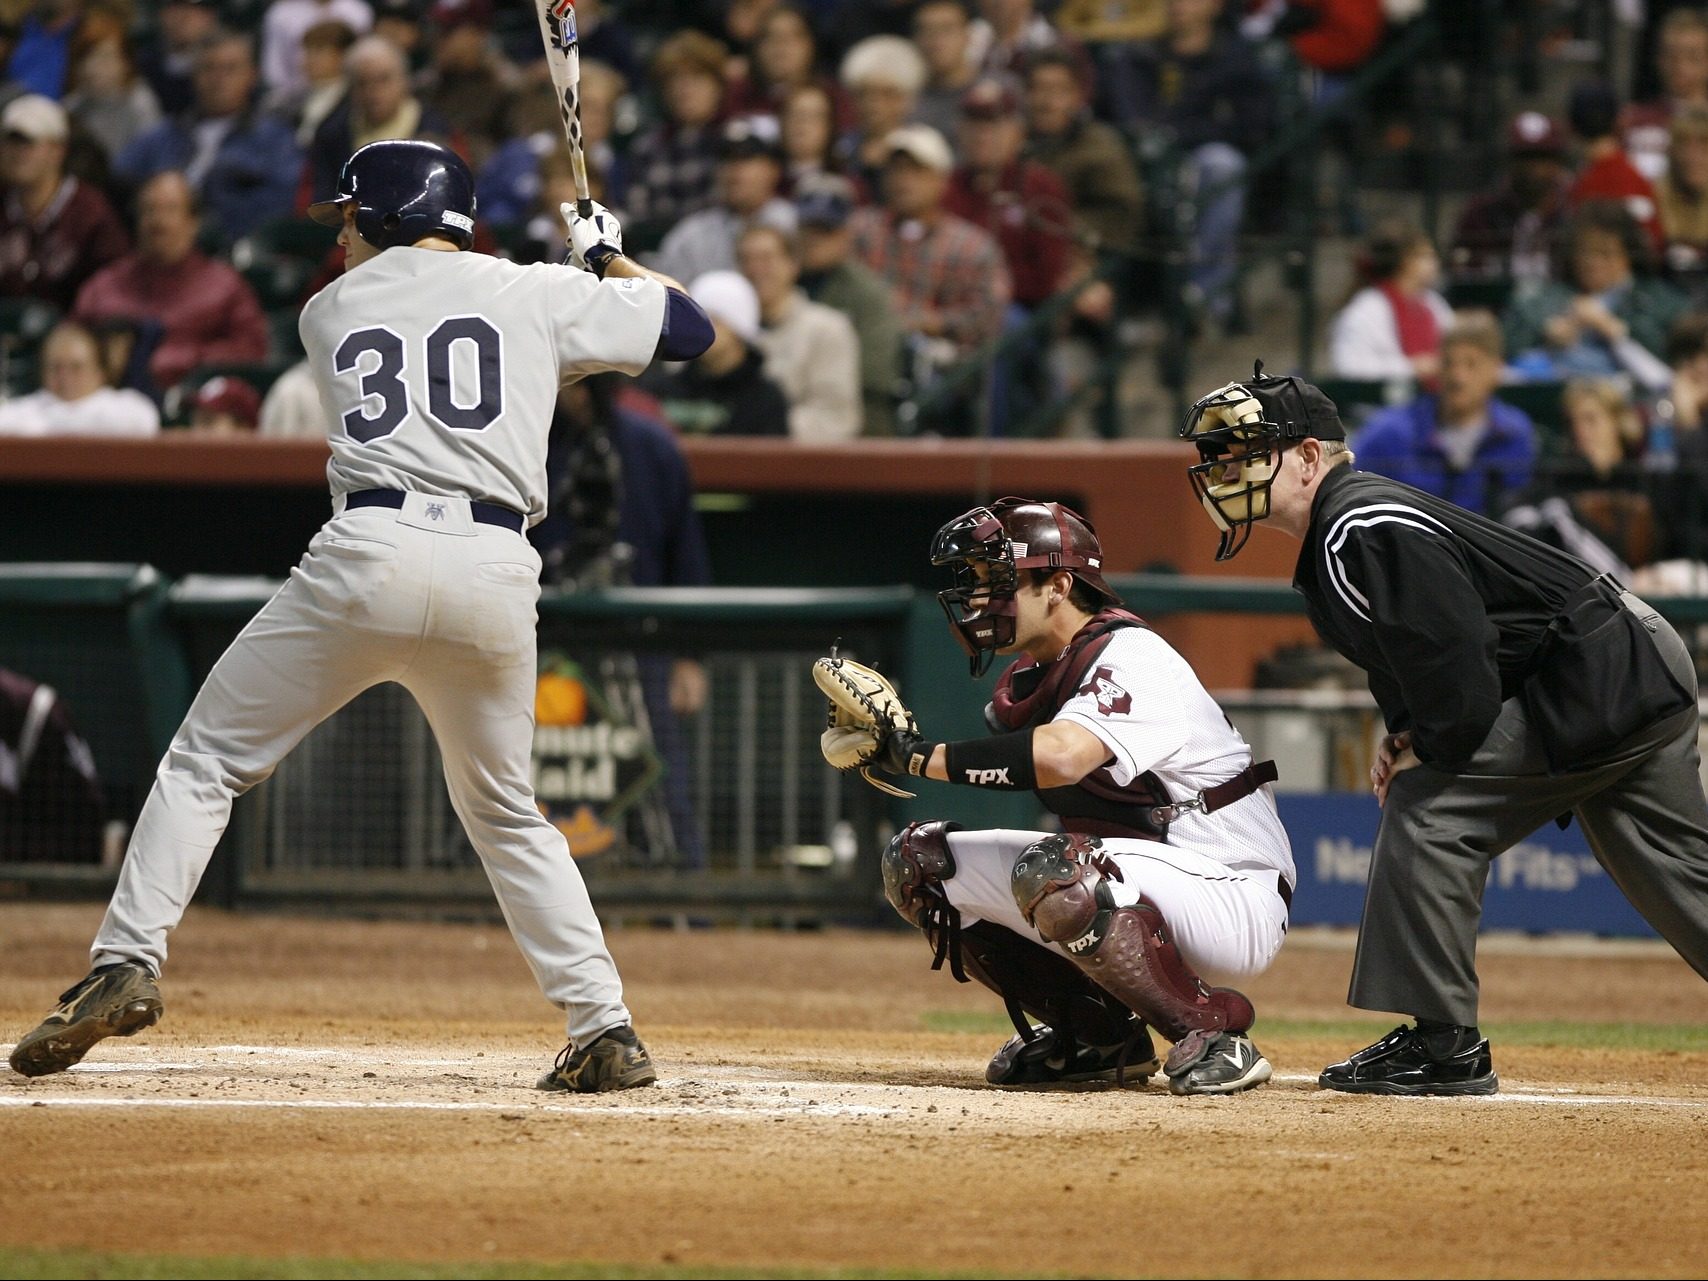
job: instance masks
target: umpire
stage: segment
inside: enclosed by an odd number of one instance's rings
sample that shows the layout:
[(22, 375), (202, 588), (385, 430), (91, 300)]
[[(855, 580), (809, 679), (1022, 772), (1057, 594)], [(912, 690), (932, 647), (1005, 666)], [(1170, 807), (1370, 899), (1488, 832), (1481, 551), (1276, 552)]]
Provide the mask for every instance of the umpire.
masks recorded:
[(1323, 640), (1364, 669), (1388, 727), (1371, 778), (1384, 815), (1377, 835), (1349, 993), (1353, 1007), (1410, 1014), (1417, 1021), (1321, 1072), (1320, 1086), (1359, 1094), (1490, 1094), (1498, 1088), (1490, 1048), (1476, 1027), (1478, 992), (1473, 953), (1490, 862), (1547, 821), (1575, 814), (1599, 861), (1625, 895), (1700, 975), (1708, 976), (1708, 807), (1699, 776), (1696, 682), (1692, 660), (1674, 629), (1612, 578), (1559, 551), (1409, 486), (1354, 469), (1335, 405), (1317, 388), (1296, 378), (1264, 377), (1259, 363), (1250, 382), (1223, 387), (1195, 404), (1182, 431), (1200, 451), (1190, 479), (1222, 535), (1218, 560), (1235, 555), (1260, 520), (1304, 541), (1293, 582)]

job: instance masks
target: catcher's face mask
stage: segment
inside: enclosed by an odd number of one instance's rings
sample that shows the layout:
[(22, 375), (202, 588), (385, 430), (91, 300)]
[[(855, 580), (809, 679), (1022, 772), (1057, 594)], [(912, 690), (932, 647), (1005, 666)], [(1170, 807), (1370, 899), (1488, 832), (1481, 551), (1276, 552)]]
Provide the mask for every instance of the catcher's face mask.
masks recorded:
[(1221, 533), (1216, 560), (1230, 559), (1247, 543), (1253, 524), (1270, 516), (1270, 490), (1281, 462), (1283, 443), (1280, 425), (1266, 419), (1261, 402), (1242, 384), (1231, 383), (1200, 399), (1192, 408), (1180, 435), (1196, 444), (1201, 462), (1188, 470), (1188, 476), (1204, 508)]
[(988, 508), (976, 508), (944, 526), (935, 537), (931, 551), (932, 565), (952, 568), (955, 585), (937, 594), (957, 640), (970, 658), (971, 672), (976, 677), (988, 670), (995, 652), (1015, 642), (1016, 633), (1018, 572), (1013, 545), (997, 516)]

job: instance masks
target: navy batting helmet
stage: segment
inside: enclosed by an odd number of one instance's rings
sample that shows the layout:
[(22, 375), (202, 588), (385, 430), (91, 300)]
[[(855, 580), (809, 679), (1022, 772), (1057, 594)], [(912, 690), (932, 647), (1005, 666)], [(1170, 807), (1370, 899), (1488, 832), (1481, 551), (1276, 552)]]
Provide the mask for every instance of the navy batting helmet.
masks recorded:
[(343, 163), (334, 197), (310, 205), (308, 212), (315, 221), (330, 226), (342, 226), (344, 206), (355, 206), (357, 233), (378, 248), (408, 246), (427, 236), (444, 235), (466, 250), (472, 245), (476, 203), (473, 178), (466, 164), (451, 150), (431, 142), (415, 140), (382, 140), (361, 147)]

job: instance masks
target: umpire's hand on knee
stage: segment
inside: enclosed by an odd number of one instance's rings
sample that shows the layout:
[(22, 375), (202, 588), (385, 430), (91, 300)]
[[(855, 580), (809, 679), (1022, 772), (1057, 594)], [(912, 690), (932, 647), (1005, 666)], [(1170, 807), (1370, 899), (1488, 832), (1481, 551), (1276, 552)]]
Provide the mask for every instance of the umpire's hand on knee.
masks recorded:
[(1380, 805), (1384, 806), (1389, 787), (1394, 776), (1421, 763), (1411, 748), (1411, 734), (1406, 732), (1384, 736), (1379, 745), (1376, 760), (1370, 772), (1374, 792)]

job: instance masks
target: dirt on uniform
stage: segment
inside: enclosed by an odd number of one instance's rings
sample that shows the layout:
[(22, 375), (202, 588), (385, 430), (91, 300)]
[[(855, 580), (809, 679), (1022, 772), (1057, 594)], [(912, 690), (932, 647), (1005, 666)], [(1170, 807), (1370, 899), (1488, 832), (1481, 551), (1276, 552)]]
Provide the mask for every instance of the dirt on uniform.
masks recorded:
[[(1315, 1072), (1392, 1026), (1343, 1005), (1351, 956), (1345, 937), (1295, 935), (1270, 973), (1248, 987), (1261, 1013), (1255, 1036), (1278, 1073), (1270, 1086), (1232, 1099), (1175, 1099), (1160, 1085), (1003, 1093), (982, 1085), (983, 1064), (1005, 1035), (997, 1001), (936, 972), (918, 935), (628, 931), (611, 935), (638, 1025), (660, 1065), (660, 1087), (584, 1099), (530, 1089), (559, 1047), (555, 1021), (502, 927), (241, 916), (195, 910), (174, 938), (162, 1025), (134, 1039), (104, 1041), (76, 1071), (35, 1081), (0, 1077), (0, 1244), (118, 1251), (462, 1261), (487, 1259), (914, 1269), (970, 1274), (1705, 1276), (1708, 1265), (1708, 1053), (1576, 1044), (1568, 1026), (1547, 1044), (1495, 1044), (1503, 1094), (1482, 1100), (1386, 1100), (1317, 1092)], [(1708, 1021), (1708, 986), (1660, 946), (1490, 943), (1483, 956), (1484, 1020), (1696, 1025)], [(15, 1041), (83, 971), (98, 907), (0, 906), (0, 1042)], [(1310, 1030), (1310, 1020), (1364, 1025)]]

